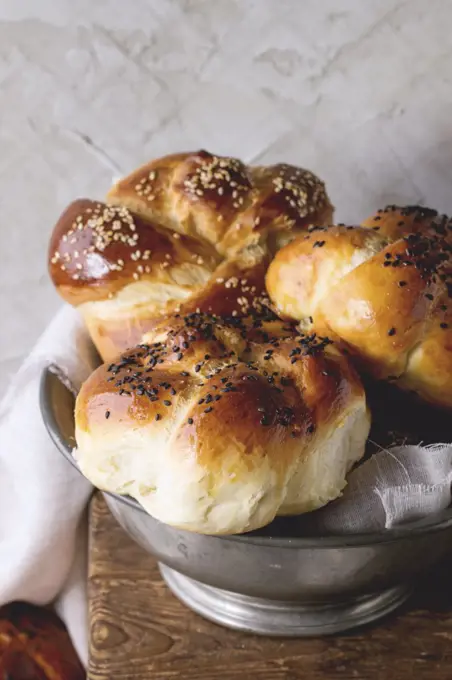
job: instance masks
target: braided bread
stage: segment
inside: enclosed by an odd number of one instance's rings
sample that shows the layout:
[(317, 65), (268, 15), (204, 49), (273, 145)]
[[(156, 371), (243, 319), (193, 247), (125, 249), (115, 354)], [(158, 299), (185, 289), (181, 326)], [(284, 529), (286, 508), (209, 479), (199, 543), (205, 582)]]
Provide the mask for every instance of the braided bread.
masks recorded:
[(268, 294), (282, 316), (298, 320), (304, 329), (314, 329), (329, 336), (356, 358), (358, 365), (378, 379), (392, 380), (402, 387), (415, 392), (437, 406), (452, 407), (452, 277), (451, 263), (452, 241), (452, 222), (432, 210), (415, 206), (403, 207), (389, 206), (364, 222), (360, 227), (336, 226), (312, 229), (309, 235), (297, 239), (279, 251), (269, 268), (266, 279)]
[(58, 221), (52, 234), (49, 252), (49, 269), (52, 280), (63, 298), (81, 310), (94, 342), (104, 360), (109, 360), (125, 349), (133, 346), (165, 316), (180, 312), (184, 314), (197, 311), (240, 316), (247, 313), (254, 300), (265, 293), (265, 271), (275, 250), (312, 224), (329, 224), (333, 210), (322, 182), (309, 171), (283, 164), (267, 167), (250, 167), (235, 159), (216, 156), (202, 152), (177, 154), (156, 160), (140, 168), (114, 186), (108, 194), (107, 203), (85, 199), (77, 200), (66, 209)]
[(104, 490), (132, 496), (154, 517), (173, 526), (200, 533), (217, 534), (241, 533), (265, 526), (278, 514), (296, 514), (316, 509), (340, 495), (349, 468), (363, 455), (369, 426), (364, 390), (349, 361), (329, 347), (328, 339), (303, 335), (269, 314), (227, 319), (195, 313), (182, 318), (177, 316), (161, 329), (162, 339), (143, 345), (123, 353), (115, 363), (99, 367), (84, 384), (76, 402), (77, 459), (82, 472), (95, 485)]

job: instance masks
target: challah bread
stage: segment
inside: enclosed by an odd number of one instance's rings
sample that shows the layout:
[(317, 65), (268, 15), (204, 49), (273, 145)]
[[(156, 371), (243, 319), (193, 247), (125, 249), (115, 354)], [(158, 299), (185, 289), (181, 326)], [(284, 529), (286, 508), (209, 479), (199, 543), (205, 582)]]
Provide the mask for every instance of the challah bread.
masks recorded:
[(170, 230), (208, 242), (226, 258), (248, 246), (271, 242), (274, 247), (279, 247), (288, 240), (293, 232), (302, 231), (312, 224), (328, 224), (331, 220), (333, 209), (322, 181), (308, 170), (283, 163), (270, 166), (247, 166), (238, 159), (213, 155), (205, 151), (177, 154), (155, 160), (139, 168), (112, 188), (107, 197), (109, 203), (126, 207), (145, 218), (155, 220)]
[(269, 295), (281, 315), (298, 320), (304, 329), (314, 329), (333, 338), (337, 344), (355, 357), (358, 365), (379, 379), (390, 379), (403, 388), (416, 391), (420, 396), (436, 405), (452, 407), (452, 325), (450, 295), (451, 224), (446, 218), (429, 209), (412, 207), (404, 208), (390, 206), (365, 222), (361, 227), (336, 226), (314, 229), (308, 236), (296, 239), (278, 253), (269, 268), (266, 280)]
[(210, 534), (244, 533), (267, 525), (276, 515), (304, 513), (324, 505), (341, 494), (349, 468), (363, 455), (370, 424), (363, 387), (348, 360), (329, 347), (328, 339), (296, 333), (294, 327), (277, 320), (262, 320), (256, 316), (224, 320), (212, 315), (195, 314), (175, 319), (162, 331), (162, 340), (126, 351), (114, 364), (100, 366), (83, 385), (76, 402), (77, 459), (82, 472), (96, 487), (136, 498), (150, 515), (180, 529)]
[[(195, 310), (238, 314), (265, 291), (264, 275), (272, 254), (295, 234), (304, 231), (310, 223), (325, 224), (331, 221), (332, 207), (322, 182), (310, 172), (284, 164), (263, 168), (247, 167), (238, 160), (200, 152), (174, 155), (156, 160), (139, 169), (113, 187), (105, 203), (81, 199), (71, 204), (58, 220), (51, 239), (49, 254), (50, 276), (63, 298), (80, 309), (102, 358), (108, 361), (125, 349), (135, 345), (164, 316), (178, 312), (185, 314)], [(246, 280), (239, 290), (230, 280)]]

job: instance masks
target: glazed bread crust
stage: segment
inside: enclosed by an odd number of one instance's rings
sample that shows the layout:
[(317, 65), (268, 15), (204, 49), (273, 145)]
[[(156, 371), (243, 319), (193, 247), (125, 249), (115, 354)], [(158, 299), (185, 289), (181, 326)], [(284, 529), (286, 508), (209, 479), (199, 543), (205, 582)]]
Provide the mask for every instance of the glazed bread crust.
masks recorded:
[(333, 209), (322, 182), (309, 171), (284, 164), (266, 167), (248, 167), (237, 159), (217, 156), (202, 152), (177, 154), (155, 160), (140, 168), (114, 186), (108, 194), (106, 203), (84, 199), (75, 200), (63, 213), (54, 228), (49, 249), (49, 271), (56, 288), (65, 300), (80, 309), (103, 360), (110, 360), (121, 351), (136, 344), (162, 317), (179, 312), (185, 314), (195, 309), (205, 312), (242, 315), (255, 299), (265, 295), (265, 271), (274, 253), (298, 233), (304, 233), (310, 224), (325, 224), (331, 221)]
[(416, 391), (421, 397), (438, 406), (452, 407), (452, 280), (451, 275), (452, 225), (449, 219), (425, 208), (389, 206), (364, 222), (360, 227), (335, 226), (314, 230), (306, 237), (297, 238), (278, 253), (269, 268), (266, 280), (269, 295), (281, 315), (300, 321), (303, 327), (327, 334), (341, 347), (353, 355), (359, 367), (380, 379), (391, 380), (405, 389)]
[(277, 515), (303, 513), (322, 506), (341, 494), (349, 468), (362, 457), (370, 424), (363, 387), (349, 361), (333, 350), (326, 339), (298, 333), (293, 327), (278, 320), (240, 319), (225, 321), (218, 317), (194, 313), (184, 318), (173, 319), (161, 329), (161, 340), (145, 344), (123, 354), (114, 364), (103, 364), (84, 384), (76, 402), (77, 459), (82, 471), (91, 482), (102, 489), (135, 497), (153, 517), (182, 529), (210, 534), (243, 533), (266, 525)]

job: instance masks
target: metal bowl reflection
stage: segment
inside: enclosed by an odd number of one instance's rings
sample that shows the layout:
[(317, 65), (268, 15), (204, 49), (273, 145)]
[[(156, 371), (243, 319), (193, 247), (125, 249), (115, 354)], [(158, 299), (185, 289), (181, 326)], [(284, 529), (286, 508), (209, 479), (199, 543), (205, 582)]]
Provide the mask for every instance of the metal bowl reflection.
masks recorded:
[[(293, 535), (295, 523), (289, 519), (277, 520), (263, 530), (240, 536), (214, 537), (181, 531), (161, 523), (146, 513), (137, 502), (130, 498), (104, 492), (107, 504), (118, 522), (131, 537), (158, 560), (164, 579), (176, 595), (191, 608), (207, 618), (230, 627), (262, 634), (302, 636), (333, 633), (370, 622), (394, 609), (406, 598), (414, 578), (440, 560), (447, 551), (452, 535), (452, 509), (425, 520), (375, 534), (311, 538)], [(71, 465), (78, 467), (72, 453), (75, 446), (73, 410), (74, 396), (51, 369), (46, 369), (42, 375), (40, 401), (43, 420), (54, 443)]]

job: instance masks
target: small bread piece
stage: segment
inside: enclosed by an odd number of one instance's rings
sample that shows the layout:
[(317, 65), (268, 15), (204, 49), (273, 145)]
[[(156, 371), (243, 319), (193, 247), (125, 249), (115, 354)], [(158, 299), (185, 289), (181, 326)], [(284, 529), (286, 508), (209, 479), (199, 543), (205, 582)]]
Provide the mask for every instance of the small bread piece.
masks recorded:
[[(274, 252), (298, 233), (304, 233), (310, 223), (325, 224), (331, 220), (333, 210), (323, 183), (309, 171), (283, 164), (266, 167), (247, 167), (238, 159), (216, 156), (203, 151), (196, 153), (177, 154), (152, 161), (116, 184), (108, 194), (107, 203), (85, 199), (76, 200), (65, 210), (54, 228), (49, 249), (49, 272), (57, 290), (66, 301), (80, 309), (96, 347), (104, 360), (111, 360), (120, 352), (135, 345), (164, 317), (179, 312), (186, 314), (196, 309), (221, 315), (234, 312), (241, 315), (255, 298), (265, 295), (265, 272)], [(238, 278), (239, 284), (232, 285), (238, 294), (233, 300), (227, 282)]]
[(0, 678), (7, 680), (8, 678), (22, 680), (84, 680), (86, 674), (78, 658), (65, 628), (56, 615), (47, 609), (20, 602), (5, 605), (0, 610)]
[(391, 206), (365, 222), (361, 227), (334, 226), (315, 230), (306, 237), (297, 238), (277, 253), (267, 272), (266, 280), (269, 296), (280, 314), (299, 321), (303, 328), (326, 334), (354, 356), (358, 366), (379, 379), (388, 379), (405, 389), (416, 391), (421, 397), (438, 406), (452, 407), (452, 315), (451, 222), (434, 211), (422, 208)]
[(190, 531), (209, 534), (243, 533), (265, 526), (277, 515), (302, 513), (321, 507), (341, 494), (350, 467), (362, 457), (370, 425), (363, 388), (349, 361), (329, 347), (329, 340), (301, 334), (285, 323), (254, 318), (223, 320), (212, 315), (194, 314), (174, 320), (162, 333), (162, 340), (127, 351), (113, 364), (100, 366), (84, 384), (76, 402), (77, 459), (82, 472), (97, 488), (135, 497), (149, 514), (166, 523)]

